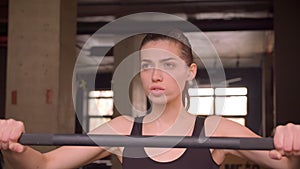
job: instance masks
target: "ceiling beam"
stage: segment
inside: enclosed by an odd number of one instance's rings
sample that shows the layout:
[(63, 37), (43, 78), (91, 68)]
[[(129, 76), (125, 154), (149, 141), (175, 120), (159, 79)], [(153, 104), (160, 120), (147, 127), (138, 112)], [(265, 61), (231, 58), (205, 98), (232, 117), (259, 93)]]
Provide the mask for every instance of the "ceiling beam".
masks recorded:
[[(203, 32), (214, 31), (229, 31), (264, 30), (273, 30), (273, 18), (244, 18), (240, 19), (233, 19), (227, 20), (221, 19), (199, 20), (188, 20), (197, 27)], [(196, 29), (189, 29), (184, 22), (185, 21), (148, 21), (150, 22), (142, 21), (136, 21), (131, 24), (122, 25), (122, 27), (117, 28), (114, 30), (111, 29), (106, 31), (105, 33), (113, 34), (132, 33), (136, 32), (147, 31), (147, 28), (151, 29), (151, 25), (155, 24), (163, 26), (174, 26), (186, 32), (194, 32)], [(77, 34), (81, 35), (84, 34), (93, 34), (99, 29), (110, 22), (77, 22)]]
[(146, 0), (142, 1), (132, 0), (78, 0), (78, 17), (97, 16), (106, 16), (111, 15), (119, 17), (130, 14), (142, 12), (153, 12), (174, 13), (178, 13), (193, 14), (197, 13), (218, 12), (247, 12), (262, 11), (273, 12), (273, 0)]

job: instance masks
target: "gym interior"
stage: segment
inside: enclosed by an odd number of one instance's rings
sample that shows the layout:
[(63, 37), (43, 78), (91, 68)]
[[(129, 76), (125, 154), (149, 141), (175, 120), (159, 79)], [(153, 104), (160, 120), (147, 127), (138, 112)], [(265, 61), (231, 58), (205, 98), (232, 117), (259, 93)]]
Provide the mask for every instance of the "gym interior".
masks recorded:
[[(226, 86), (229, 92), (225, 94), (218, 92), (219, 88), (210, 86), (210, 75), (205, 68), (204, 64), (199, 61), (195, 87), (190, 89), (199, 91), (192, 94), (191, 105), (200, 103), (201, 111), (197, 110), (191, 113), (203, 116), (218, 115), (231, 119), (246, 126), (256, 133), (263, 137), (271, 137), (275, 126), (291, 122), (300, 124), (300, 117), (298, 108), (300, 92), (297, 71), (300, 62), (298, 41), (300, 37), (299, 29), (298, 8), (295, 1), (258, 0), (254, 1), (248, 0), (235, 1), (231, 0), (208, 1), (202, 0), (146, 0), (142, 1), (132, 0), (31, 0), (25, 1), (15, 0), (1, 0), (0, 6), (0, 118), (5, 119), (13, 118), (24, 122), (27, 133), (56, 133), (81, 134), (87, 132), (121, 114), (115, 106), (116, 102), (115, 98), (122, 99), (122, 94), (113, 89), (114, 82), (113, 78), (116, 69), (128, 55), (139, 47), (139, 40), (129, 38), (117, 44), (114, 39), (123, 33), (108, 29), (103, 36), (98, 36), (96, 32), (110, 23), (121, 18), (139, 13), (154, 12), (150, 17), (133, 17), (136, 21), (147, 22), (166, 22), (171, 23), (175, 21), (162, 17), (161, 13), (176, 16), (198, 27), (201, 32), (185, 30), (186, 34), (191, 41), (193, 47), (197, 48), (197, 34), (204, 34), (215, 49), (222, 64), (226, 79)], [(133, 79), (128, 95), (135, 106), (142, 110), (147, 109), (146, 99), (138, 80)], [(249, 161), (230, 156), (225, 161), (221, 169), (261, 169), (264, 168)], [(121, 165), (113, 155), (82, 167), (82, 169), (121, 169)], [(56, 146), (34, 146), (40, 151), (44, 152), (54, 149)], [(134, 116), (131, 105), (124, 105), (125, 115)], [(218, 105), (226, 98), (227, 106), (221, 110)], [(125, 31), (139, 29), (133, 25), (128, 24)], [(6, 162), (2, 160), (2, 168), (11, 168)], [(203, 57), (211, 64), (217, 60)], [(95, 83), (90, 83), (91, 76)], [(128, 67), (127, 71), (135, 71)], [(80, 61), (79, 56), (85, 58)], [(100, 58), (101, 64), (97, 63)]]

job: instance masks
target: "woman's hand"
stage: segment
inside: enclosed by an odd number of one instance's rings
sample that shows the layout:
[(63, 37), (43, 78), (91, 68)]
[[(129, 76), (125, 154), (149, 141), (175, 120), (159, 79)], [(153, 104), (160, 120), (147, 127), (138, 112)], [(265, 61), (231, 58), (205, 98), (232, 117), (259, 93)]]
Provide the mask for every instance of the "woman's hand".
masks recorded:
[(20, 138), (21, 134), (25, 132), (25, 130), (23, 122), (18, 121), (11, 119), (7, 120), (0, 120), (0, 150), (9, 150), (11, 151), (20, 153), (24, 151), (26, 147), (18, 143), (18, 139)]
[(300, 125), (297, 125), (290, 123), (286, 125), (281, 125), (277, 127), (276, 128), (274, 138), (274, 143), (276, 150), (274, 150), (270, 151), (270, 154), (269, 154), (271, 158), (280, 160), (283, 156), (288, 156), (286, 157), (292, 156), (296, 156), (300, 157)]

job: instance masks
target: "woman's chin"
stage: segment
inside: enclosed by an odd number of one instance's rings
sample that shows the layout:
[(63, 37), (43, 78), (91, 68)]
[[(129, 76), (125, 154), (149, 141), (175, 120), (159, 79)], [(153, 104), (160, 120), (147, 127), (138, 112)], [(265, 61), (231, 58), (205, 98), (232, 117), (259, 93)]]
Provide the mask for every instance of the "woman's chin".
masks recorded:
[(167, 103), (167, 99), (165, 95), (154, 95), (150, 94), (149, 96), (148, 94), (148, 97), (151, 102), (151, 104), (156, 104), (163, 105)]

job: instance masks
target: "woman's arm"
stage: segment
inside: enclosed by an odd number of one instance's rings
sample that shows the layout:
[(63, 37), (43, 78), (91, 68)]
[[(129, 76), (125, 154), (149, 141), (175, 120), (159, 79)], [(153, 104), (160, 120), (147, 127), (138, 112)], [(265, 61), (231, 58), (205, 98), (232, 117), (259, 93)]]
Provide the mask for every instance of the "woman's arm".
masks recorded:
[(15, 152), (8, 150), (3, 151), (5, 157), (10, 164), (15, 168), (19, 168), (30, 169), (34, 168), (53, 169), (76, 168), (89, 163), (96, 159), (96, 158), (106, 151), (102, 148), (98, 147), (84, 147), (68, 146), (64, 146), (43, 154), (29, 147), (26, 147), (23, 152)]
[[(16, 142), (24, 131), (24, 127), (23, 123), (18, 121), (12, 120), (0, 120), (0, 148), (3, 152), (4, 156), (11, 165), (15, 168), (26, 168), (30, 169), (34, 168), (53, 169), (76, 168), (83, 165), (87, 164), (93, 161), (109, 155), (112, 151), (106, 151), (106, 149), (102, 147), (73, 146), (64, 146), (51, 151), (46, 153), (41, 153), (27, 146), (24, 146)], [(123, 117), (119, 117), (110, 121), (110, 122), (99, 127), (95, 130), (90, 133), (92, 134), (127, 134), (131, 123)]]
[(23, 146), (17, 142), (21, 134), (25, 132), (24, 125), (22, 122), (9, 119), (11, 120), (0, 120), (0, 149), (2, 150), (4, 157), (11, 164), (13, 168), (22, 168), (27, 169), (37, 168), (50, 169), (74, 168), (87, 163), (94, 159), (96, 157), (103, 153), (105, 149), (98, 147), (74, 147), (76, 146), (68, 147), (61, 147), (47, 153), (41, 153), (28, 146)]
[[(266, 151), (244, 150), (231, 150), (225, 149), (227, 150), (223, 150), (224, 154), (232, 154), (247, 159), (256, 163), (260, 165), (275, 169), (288, 169), (299, 168), (298, 161), (299, 163), (299, 155), (295, 154), (296, 150), (292, 150), (295, 156), (281, 156), (281, 158), (275, 158), (278, 152), (274, 150), (272, 151)], [(256, 134), (247, 128), (239, 124), (227, 119), (219, 117), (212, 117), (207, 119), (205, 126), (209, 128), (208, 132), (210, 136), (221, 137), (261, 137)], [(278, 151), (278, 138), (274, 137), (275, 146)], [(283, 131), (278, 131), (276, 136), (282, 136), (279, 138), (282, 138)], [(294, 136), (297, 133), (294, 128), (293, 128), (289, 134), (293, 133)], [(281, 155), (286, 155), (284, 151), (281, 151)], [(292, 139), (284, 143), (289, 143), (294, 139)], [(288, 126), (281, 126), (285, 129)], [(300, 145), (300, 142), (298, 141), (297, 145)]]

